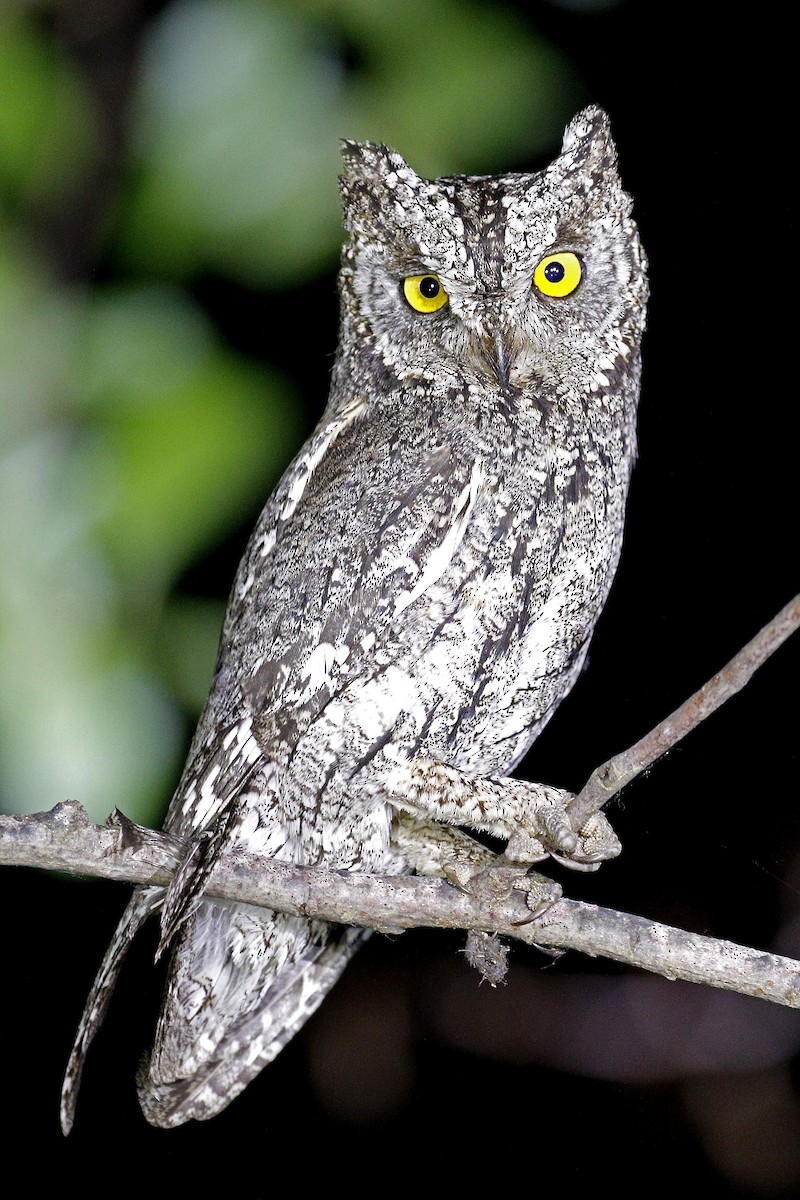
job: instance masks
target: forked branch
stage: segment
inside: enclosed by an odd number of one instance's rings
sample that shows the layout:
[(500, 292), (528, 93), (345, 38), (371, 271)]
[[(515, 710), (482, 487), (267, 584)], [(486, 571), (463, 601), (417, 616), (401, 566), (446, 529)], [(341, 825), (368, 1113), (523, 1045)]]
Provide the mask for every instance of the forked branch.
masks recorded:
[(580, 828), (590, 815), (601, 808), (624, 787), (661, 757), (724, 703), (744, 687), (758, 668), (777, 650), (800, 625), (800, 593), (792, 600), (712, 678), (651, 731), (628, 749), (614, 756), (596, 769), (570, 806), (570, 815), (576, 827)]
[[(676, 978), (734, 990), (795, 1008), (800, 1007), (800, 962), (661, 925), (638, 917), (562, 898), (534, 920), (513, 883), (519, 877), (499, 868), (475, 894), (466, 894), (443, 881), (417, 877), (382, 877), (301, 867), (236, 852), (226, 856), (215, 866), (206, 894), (300, 915), (395, 932), (418, 926), (466, 929), (475, 936), (498, 934), (543, 947), (580, 950)], [(176, 865), (181, 844), (175, 837), (138, 826), (115, 812), (105, 827), (94, 825), (79, 804), (68, 802), (40, 815), (0, 817), (0, 865), (32, 866), (115, 879), (137, 884), (166, 886)], [(722, 671), (641, 741), (597, 770), (574, 802), (572, 813), (585, 819), (739, 689), (800, 623), (800, 595), (782, 610)], [(482, 958), (473, 941), (473, 959)]]

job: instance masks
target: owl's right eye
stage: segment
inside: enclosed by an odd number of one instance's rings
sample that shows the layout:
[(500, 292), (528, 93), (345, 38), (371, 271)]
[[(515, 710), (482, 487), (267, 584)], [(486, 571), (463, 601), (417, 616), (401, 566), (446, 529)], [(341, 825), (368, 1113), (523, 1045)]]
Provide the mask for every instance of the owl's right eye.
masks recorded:
[(447, 293), (436, 274), (424, 274), (406, 277), (403, 281), (403, 293), (407, 302), (416, 312), (425, 313), (431, 313), (440, 309), (447, 303), (448, 297)]

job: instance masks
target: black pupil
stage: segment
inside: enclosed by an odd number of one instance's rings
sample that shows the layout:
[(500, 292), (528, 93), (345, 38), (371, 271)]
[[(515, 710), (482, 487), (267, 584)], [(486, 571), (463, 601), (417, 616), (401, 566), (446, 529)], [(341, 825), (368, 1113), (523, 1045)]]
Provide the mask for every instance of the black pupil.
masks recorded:
[(439, 294), (440, 288), (440, 283), (434, 276), (426, 276), (420, 281), (419, 288), (421, 295), (428, 299), (433, 299)]
[(554, 262), (548, 265), (544, 271), (545, 278), (552, 284), (556, 284), (562, 281), (565, 275), (565, 269), (562, 263)]

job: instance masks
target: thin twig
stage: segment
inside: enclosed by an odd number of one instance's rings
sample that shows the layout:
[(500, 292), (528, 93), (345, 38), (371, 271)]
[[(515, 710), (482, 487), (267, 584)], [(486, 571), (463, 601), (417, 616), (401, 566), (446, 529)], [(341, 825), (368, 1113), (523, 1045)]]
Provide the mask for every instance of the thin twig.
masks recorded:
[(727, 665), (669, 716), (630, 748), (614, 756), (595, 770), (570, 805), (570, 816), (576, 828), (580, 829), (591, 814), (603, 807), (614, 795), (651, 765), (719, 707), (744, 687), (755, 672), (800, 625), (800, 594), (783, 608)]

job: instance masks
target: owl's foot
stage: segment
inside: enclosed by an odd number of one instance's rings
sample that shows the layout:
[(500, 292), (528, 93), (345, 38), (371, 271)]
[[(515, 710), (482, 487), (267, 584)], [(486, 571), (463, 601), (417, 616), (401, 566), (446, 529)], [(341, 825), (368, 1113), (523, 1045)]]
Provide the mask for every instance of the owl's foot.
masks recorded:
[(440, 874), (453, 886), (483, 903), (500, 903), (508, 899), (514, 891), (523, 891), (532, 920), (542, 915), (563, 896), (562, 887), (559, 883), (521, 864), (510, 864), (504, 855), (498, 856), (460, 830), (417, 821), (405, 814), (401, 814), (395, 828), (401, 832), (393, 841), (417, 874)]
[(621, 844), (606, 817), (599, 812), (590, 817), (580, 830), (575, 830), (569, 820), (568, 805), (573, 796), (565, 792), (555, 799), (549, 798), (537, 802), (509, 839), (504, 858), (513, 863), (531, 863), (538, 862), (549, 856), (570, 869), (593, 872), (604, 862), (621, 854)]
[(524, 876), (517, 879), (514, 884), (514, 889), (523, 891), (526, 904), (532, 915), (531, 920), (541, 916), (551, 908), (556, 902), (562, 898), (562, 888), (558, 883), (537, 872), (529, 872)]
[[(578, 869), (595, 869), (602, 859), (612, 857), (620, 851), (619, 842), (605, 819), (589, 821), (579, 835), (575, 835), (566, 821), (567, 834), (561, 834), (559, 845), (569, 840), (568, 833), (575, 837), (575, 850), (587, 857), (598, 856), (585, 863), (544, 849), (542, 837), (531, 834), (530, 828), (518, 832), (508, 844), (518, 857), (513, 860), (508, 850), (499, 856), (462, 830), (399, 811), (395, 815), (392, 828), (392, 844), (410, 868), (418, 874), (443, 876), (455, 887), (482, 902), (499, 903), (509, 898), (513, 891), (522, 891), (531, 916), (519, 923), (525, 924), (545, 914), (563, 896), (561, 884), (538, 872), (530, 870), (530, 855), (535, 854), (541, 859), (549, 855)], [(549, 836), (555, 839), (561, 826), (548, 819)]]
[(522, 891), (531, 916), (519, 923), (525, 924), (545, 914), (563, 895), (562, 886), (548, 877), (519, 865), (506, 865), (502, 857), (476, 873), (467, 864), (452, 862), (446, 865), (443, 872), (453, 885), (483, 903), (497, 903), (507, 900), (513, 891)]
[[(392, 827), (392, 845), (402, 856), (407, 867), (420, 875), (444, 876), (449, 882), (469, 893), (469, 882), (488, 869), (497, 861), (497, 855), (468, 834), (459, 829), (414, 816), (406, 812), (396, 812)], [(513, 868), (518, 875), (520, 868)]]
[(469, 775), (449, 765), (417, 759), (398, 767), (386, 784), (394, 806), (422, 822), (469, 826), (509, 841), (504, 856), (506, 864), (530, 865), (549, 857), (575, 870), (595, 870), (602, 862), (615, 857), (621, 852), (621, 844), (603, 813), (596, 813), (578, 830), (572, 825), (569, 812), (572, 795), (562, 789), (515, 779)]

